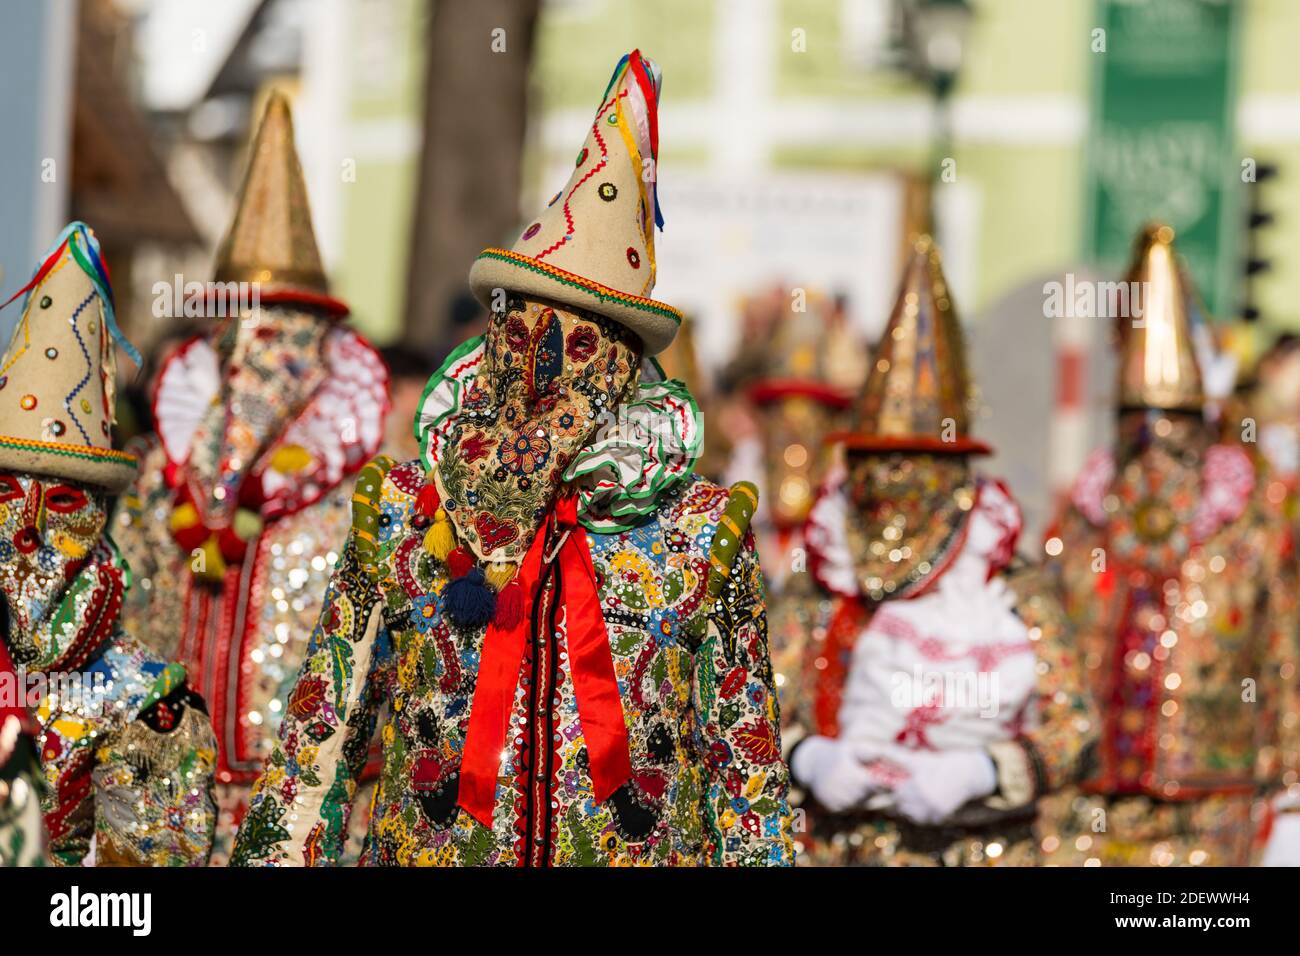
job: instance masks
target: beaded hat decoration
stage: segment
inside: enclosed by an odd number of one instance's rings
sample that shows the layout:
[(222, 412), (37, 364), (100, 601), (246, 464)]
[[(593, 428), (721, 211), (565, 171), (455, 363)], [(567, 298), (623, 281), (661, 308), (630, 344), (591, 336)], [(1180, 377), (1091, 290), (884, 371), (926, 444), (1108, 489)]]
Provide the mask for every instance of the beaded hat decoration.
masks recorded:
[(526, 227), (512, 249), (489, 248), (481, 252), (470, 271), (469, 284), (475, 296), (491, 310), (497, 290), (549, 300), (561, 305), (594, 311), (625, 325), (641, 338), (646, 356), (658, 354), (672, 342), (683, 316), (676, 308), (649, 298), (656, 276), (653, 227), (663, 225), (657, 199), (658, 101), (661, 78), (658, 66), (635, 50), (621, 59), (604, 94), (568, 183)]
[(23, 311), (0, 365), (0, 469), (82, 481), (116, 492), (131, 482), (136, 469), (135, 457), (112, 447), (115, 381), (115, 345), (119, 345), (138, 366), (141, 357), (116, 325), (110, 279), (93, 232), (84, 224), (76, 221), (65, 228), (27, 285), (8, 301), (26, 293)]

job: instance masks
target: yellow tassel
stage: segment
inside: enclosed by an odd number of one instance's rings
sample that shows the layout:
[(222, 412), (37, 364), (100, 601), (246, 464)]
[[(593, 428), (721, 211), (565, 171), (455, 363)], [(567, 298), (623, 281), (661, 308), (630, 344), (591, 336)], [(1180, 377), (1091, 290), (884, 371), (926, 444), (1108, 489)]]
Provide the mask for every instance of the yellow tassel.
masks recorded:
[(456, 547), (455, 537), (449, 520), (444, 510), (440, 508), (436, 512), (434, 522), (427, 531), (424, 540), (424, 549), (431, 554), (441, 562), (445, 563), (449, 554)]
[(214, 535), (209, 537), (196, 554), (191, 555), (191, 570), (199, 579), (218, 584), (223, 582), (227, 566)]
[(272, 454), (269, 464), (272, 469), (286, 475), (291, 475), (303, 471), (313, 463), (313, 456), (302, 446), (290, 444), (281, 446)]
[(196, 508), (192, 503), (186, 502), (174, 508), (170, 516), (170, 526), (173, 531), (185, 530), (196, 525), (200, 519)]
[(515, 564), (507, 562), (493, 562), (488, 567), (486, 573), (487, 580), (495, 590), (500, 591), (508, 584), (513, 577), (517, 569)]

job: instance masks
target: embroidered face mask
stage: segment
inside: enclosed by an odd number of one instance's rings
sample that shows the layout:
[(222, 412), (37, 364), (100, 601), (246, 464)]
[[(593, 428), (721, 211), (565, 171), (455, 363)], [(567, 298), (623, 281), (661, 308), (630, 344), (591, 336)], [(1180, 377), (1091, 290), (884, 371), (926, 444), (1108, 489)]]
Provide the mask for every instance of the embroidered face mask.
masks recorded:
[(527, 551), (534, 533), (556, 494), (567, 466), (635, 383), (639, 363), (640, 341), (619, 325), (594, 314), (555, 307), (543, 302), (513, 297), (492, 318), (486, 335), (483, 371), (465, 392), (456, 424), (448, 436), (435, 473), (443, 505), (462, 542), (484, 561), (518, 563)]
[(849, 493), (851, 506), (846, 528), (861, 591), (872, 600), (906, 596), (919, 590), (952, 551), (974, 502), (974, 482), (965, 455), (897, 454), (854, 455), (849, 462)]
[(228, 358), (223, 401), (214, 405), (196, 433), (188, 462), (190, 474), (204, 477), (213, 484), (195, 495), (201, 511), (210, 519), (220, 519), (234, 513), (240, 485), (248, 470), (323, 381), (322, 341), (331, 326), (315, 315), (284, 308), (258, 309), (251, 314), (231, 320), (228, 330), (222, 334), (218, 347)]
[(1119, 554), (1151, 566), (1169, 566), (1187, 555), (1201, 497), (1201, 463), (1211, 435), (1199, 416), (1133, 411), (1120, 415), (1118, 472), (1103, 503), (1112, 520), (1114, 546)]
[(18, 637), (34, 634), (63, 596), (69, 582), (78, 575), (101, 536), (107, 519), (104, 499), (89, 486), (60, 479), (43, 479), (24, 474), (0, 473), (0, 588), (8, 605), (11, 631)]

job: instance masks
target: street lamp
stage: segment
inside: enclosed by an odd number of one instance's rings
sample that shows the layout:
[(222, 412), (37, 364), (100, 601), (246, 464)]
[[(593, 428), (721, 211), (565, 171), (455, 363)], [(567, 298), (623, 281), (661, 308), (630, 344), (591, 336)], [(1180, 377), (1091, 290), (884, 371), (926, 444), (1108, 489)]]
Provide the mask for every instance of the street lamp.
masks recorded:
[[(967, 0), (897, 0), (908, 71), (920, 81), (928, 85), (933, 99), (933, 129), (930, 183), (939, 179), (951, 145), (951, 123), (950, 96), (966, 54), (969, 33), (974, 12)], [(931, 188), (927, 206), (928, 227), (933, 229), (933, 192)]]
[(905, 42), (910, 53), (910, 65), (914, 74), (929, 84), (936, 100), (943, 101), (950, 93), (965, 56), (969, 32), (974, 11), (967, 0), (902, 0), (902, 13)]

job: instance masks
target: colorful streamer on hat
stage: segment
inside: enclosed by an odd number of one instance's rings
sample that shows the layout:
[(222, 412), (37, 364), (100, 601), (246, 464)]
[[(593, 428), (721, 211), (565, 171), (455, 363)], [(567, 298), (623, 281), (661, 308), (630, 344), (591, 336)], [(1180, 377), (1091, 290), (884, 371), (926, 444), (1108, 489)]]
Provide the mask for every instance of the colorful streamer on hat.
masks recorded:
[(64, 228), (30, 281), (0, 305), (1, 310), (25, 293), (23, 308), (25, 312), (33, 291), (60, 260), (65, 245), (79, 266), (90, 278), (102, 301), (106, 326), (114, 340), (138, 368), (142, 365), (142, 358), (139, 352), (122, 333), (116, 321), (113, 292), (108, 271), (101, 254), (99, 243), (90, 227), (79, 221), (74, 221)]
[[(643, 57), (638, 49), (621, 57), (601, 99), (602, 103), (606, 101), (625, 73), (631, 70), (647, 106), (651, 156), (657, 165), (658, 139), (657, 111), (659, 94), (662, 83), (662, 74), (657, 65)], [(660, 206), (657, 171), (653, 182), (654, 202), (654, 218), (656, 226), (662, 231), (664, 226), (664, 220)]]

